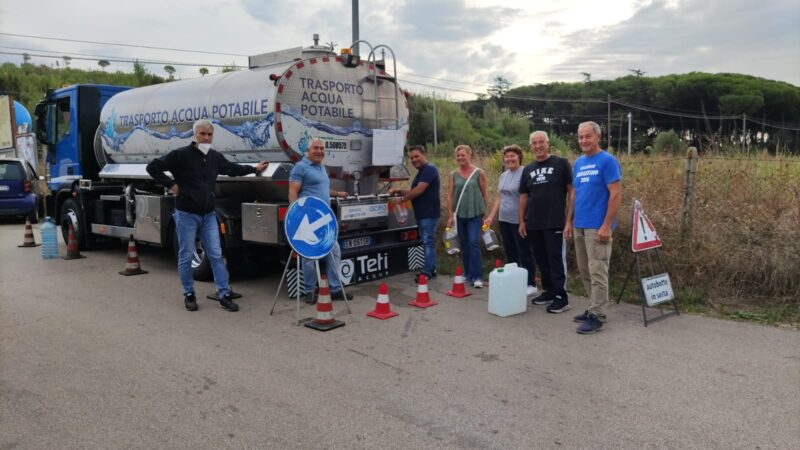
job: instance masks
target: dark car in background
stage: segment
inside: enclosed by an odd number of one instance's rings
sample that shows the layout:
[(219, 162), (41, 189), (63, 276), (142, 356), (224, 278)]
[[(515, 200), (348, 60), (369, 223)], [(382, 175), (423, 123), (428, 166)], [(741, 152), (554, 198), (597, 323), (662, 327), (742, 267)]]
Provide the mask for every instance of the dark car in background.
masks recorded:
[(19, 216), (28, 217), (33, 224), (39, 221), (39, 201), (40, 193), (37, 173), (30, 163), (24, 159), (0, 157), (0, 216)]

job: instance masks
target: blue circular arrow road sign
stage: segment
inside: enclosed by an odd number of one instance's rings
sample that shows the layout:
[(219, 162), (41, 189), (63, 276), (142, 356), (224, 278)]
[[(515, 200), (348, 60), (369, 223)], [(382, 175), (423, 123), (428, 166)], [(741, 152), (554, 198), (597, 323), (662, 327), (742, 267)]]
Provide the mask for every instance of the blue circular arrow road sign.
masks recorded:
[(285, 232), (291, 247), (300, 255), (309, 259), (320, 259), (326, 256), (333, 248), (338, 236), (338, 224), (335, 216), (328, 203), (316, 197), (301, 197), (291, 204), (287, 212), (284, 223)]

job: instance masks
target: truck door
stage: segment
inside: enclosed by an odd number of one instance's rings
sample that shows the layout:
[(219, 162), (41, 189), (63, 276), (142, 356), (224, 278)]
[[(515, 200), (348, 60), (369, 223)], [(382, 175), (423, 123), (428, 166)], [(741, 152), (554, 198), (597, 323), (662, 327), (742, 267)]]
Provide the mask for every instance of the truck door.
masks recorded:
[(62, 96), (53, 99), (48, 106), (48, 129), (48, 153), (47, 158), (50, 177), (50, 188), (56, 190), (63, 185), (81, 177), (81, 168), (78, 153), (78, 137), (76, 115), (77, 107), (74, 95), (75, 91), (71, 89)]

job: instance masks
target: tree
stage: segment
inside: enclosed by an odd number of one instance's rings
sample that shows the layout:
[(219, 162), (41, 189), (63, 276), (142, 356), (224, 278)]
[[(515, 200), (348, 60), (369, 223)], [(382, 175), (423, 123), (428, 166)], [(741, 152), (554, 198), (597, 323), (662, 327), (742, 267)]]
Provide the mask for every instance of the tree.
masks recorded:
[(592, 83), (591, 82), (591, 73), (585, 72), (581, 72), (581, 74), (584, 78), (584, 82), (588, 84)]
[(65, 67), (69, 67), (70, 63), (72, 58), (69, 56), (65, 55), (61, 57), (64, 61)]
[(207, 75), (209, 72), (209, 71), (206, 67), (202, 67), (198, 70), (202, 77), (203, 76)]
[(506, 78), (501, 75), (497, 75), (494, 79), (491, 87), (487, 91), (492, 98), (495, 99), (502, 98), (507, 93), (511, 86), (511, 84)]
[(165, 72), (169, 75), (169, 80), (174, 80), (174, 74), (176, 71), (176, 69), (171, 65), (165, 65), (163, 68)]
[(28, 64), (30, 62), (31, 58), (30, 54), (28, 53), (23, 53), (23, 62), (24, 64)]
[(106, 60), (100, 60), (99, 59), (98, 64), (104, 71), (109, 64), (110, 66), (110, 62)]
[(641, 77), (647, 72), (639, 69), (628, 69), (628, 71), (632, 73), (638, 77)]
[(236, 71), (238, 70), (238, 68), (235, 64), (235, 63), (230, 64), (232, 65), (225, 65), (221, 68), (220, 73), (226, 73)]

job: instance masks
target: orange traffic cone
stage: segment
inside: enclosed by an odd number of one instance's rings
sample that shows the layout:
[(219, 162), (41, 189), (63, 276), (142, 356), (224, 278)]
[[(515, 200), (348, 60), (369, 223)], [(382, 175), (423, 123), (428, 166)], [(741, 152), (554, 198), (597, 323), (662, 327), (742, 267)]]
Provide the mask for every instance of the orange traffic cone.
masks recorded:
[(398, 316), (398, 313), (391, 311), (389, 300), (388, 289), (387, 283), (383, 282), (380, 286), (376, 304), (375, 310), (367, 313), (368, 316), (383, 320)]
[(41, 244), (36, 244), (34, 237), (31, 223), (29, 218), (26, 218), (24, 233), (24, 239), (23, 244), (17, 247), (36, 247)]
[(149, 273), (146, 271), (141, 269), (134, 237), (131, 235), (129, 239), (128, 249), (127, 256), (127, 261), (124, 270), (119, 272), (119, 274), (127, 276), (143, 274)]
[(344, 322), (334, 319), (333, 310), (328, 283), (327, 276), (323, 274), (319, 281), (319, 292), (316, 306), (317, 316), (313, 321), (305, 323), (305, 326), (320, 331), (328, 331), (345, 325)]
[(425, 275), (420, 274), (417, 295), (415, 300), (409, 303), (409, 305), (421, 308), (426, 308), (437, 304), (437, 302), (431, 302), (427, 282)]
[(465, 287), (465, 283), (462, 270), (460, 266), (457, 266), (455, 273), (454, 280), (451, 290), (446, 293), (446, 295), (458, 298), (463, 298), (472, 294), (466, 291)]
[(74, 226), (70, 223), (69, 233), (68, 236), (67, 255), (62, 257), (62, 259), (66, 260), (81, 259), (86, 257), (81, 255), (79, 251), (79, 247), (74, 233)]

